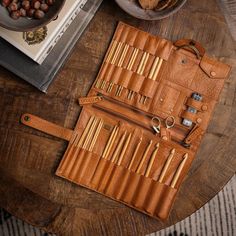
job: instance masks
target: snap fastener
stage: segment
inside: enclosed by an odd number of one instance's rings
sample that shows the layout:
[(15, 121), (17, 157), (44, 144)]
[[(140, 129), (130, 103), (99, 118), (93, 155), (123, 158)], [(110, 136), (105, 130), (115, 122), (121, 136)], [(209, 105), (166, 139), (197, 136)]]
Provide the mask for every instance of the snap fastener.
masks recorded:
[(216, 72), (215, 71), (211, 71), (210, 74), (211, 76), (215, 77), (216, 76)]
[(29, 116), (25, 116), (24, 119), (26, 121), (30, 121), (30, 117)]
[(168, 140), (167, 136), (165, 135), (163, 135), (162, 138), (164, 140)]
[(202, 108), (203, 111), (205, 111), (209, 108), (208, 107), (207, 105), (203, 105)]
[(201, 123), (202, 121), (202, 119), (201, 118), (197, 118), (197, 121), (196, 119), (197, 123)]

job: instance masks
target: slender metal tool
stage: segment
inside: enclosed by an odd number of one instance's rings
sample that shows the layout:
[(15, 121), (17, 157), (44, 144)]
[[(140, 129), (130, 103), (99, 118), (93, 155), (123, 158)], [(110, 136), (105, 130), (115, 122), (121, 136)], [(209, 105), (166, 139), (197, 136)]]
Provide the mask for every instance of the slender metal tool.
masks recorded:
[(145, 173), (145, 177), (148, 177), (150, 174), (150, 172), (152, 168), (156, 155), (159, 149), (159, 143), (157, 143), (154, 150), (152, 154), (146, 170)]
[(161, 172), (161, 174), (158, 181), (161, 182), (162, 182), (165, 176), (171, 162), (175, 153), (175, 149), (172, 149), (169, 156), (168, 157), (163, 168)]
[(79, 144), (75, 143), (75, 146), (81, 147), (82, 143), (83, 143), (85, 138), (87, 134), (89, 129), (90, 129), (93, 122), (95, 118), (95, 116), (94, 116), (90, 117), (90, 118), (81, 136), (78, 143)]
[(102, 128), (103, 124), (104, 123), (102, 119), (101, 119), (96, 130), (93, 138), (88, 150), (91, 151), (92, 151), (94, 147), (97, 140), (99, 134)]
[(129, 164), (128, 169), (130, 170), (132, 166), (137, 154), (142, 141), (142, 137), (141, 137), (138, 143), (134, 152), (131, 160)]
[(153, 142), (153, 140), (150, 140), (150, 141), (147, 147), (146, 148), (144, 153), (136, 170), (137, 173), (140, 173), (141, 169), (143, 165), (147, 155)]
[(112, 157), (111, 161), (114, 162), (115, 162), (116, 159), (122, 147), (123, 143), (124, 142), (127, 131), (125, 131), (125, 132), (120, 139), (118, 144)]
[(175, 174), (174, 175), (174, 176), (171, 182), (171, 187), (174, 188), (175, 188), (176, 185), (182, 171), (187, 161), (188, 157), (188, 153), (185, 153), (183, 159), (178, 168)]
[(118, 165), (120, 165), (124, 157), (126, 151), (130, 142), (132, 134), (130, 133), (125, 143), (121, 153), (117, 162)]

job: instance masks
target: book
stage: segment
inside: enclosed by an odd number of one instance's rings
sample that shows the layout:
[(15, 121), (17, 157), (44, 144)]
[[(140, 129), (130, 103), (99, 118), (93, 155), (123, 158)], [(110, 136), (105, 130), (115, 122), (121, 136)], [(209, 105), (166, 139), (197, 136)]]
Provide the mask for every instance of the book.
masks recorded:
[[(67, 57), (69, 56), (73, 48), (77, 41), (80, 37), (95, 14), (97, 10), (102, 2), (102, 0), (87, 0), (86, 3), (78, 14), (65, 32), (47, 57), (41, 65), (37, 64), (27, 56), (20, 51), (15, 49), (11, 44), (0, 38), (0, 65), (4, 67), (26, 81), (34, 86), (41, 91), (46, 93), (49, 86), (52, 82), (58, 72), (65, 62)], [(17, 63), (13, 62), (17, 61)]]
[(57, 18), (51, 22), (47, 25), (34, 31), (24, 32), (19, 32), (13, 31), (0, 27), (0, 36), (10, 43), (14, 46), (32, 59), (39, 64), (42, 64), (43, 60), (45, 59), (52, 49), (56, 44), (59, 39), (69, 26), (70, 24), (81, 9), (83, 7), (87, 0), (76, 0), (74, 1), (65, 1), (65, 3)]

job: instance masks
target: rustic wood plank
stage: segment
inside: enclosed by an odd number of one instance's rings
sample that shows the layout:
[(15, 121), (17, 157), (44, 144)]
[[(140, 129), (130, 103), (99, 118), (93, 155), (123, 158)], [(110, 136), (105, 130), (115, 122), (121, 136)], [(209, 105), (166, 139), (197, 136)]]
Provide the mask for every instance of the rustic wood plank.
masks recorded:
[[(86, 32), (76, 46), (73, 53), (59, 74), (46, 95), (39, 92), (3, 68), (0, 68), (0, 167), (1, 182), (0, 191), (0, 206), (5, 208), (15, 215), (34, 225), (41, 227), (45, 230), (63, 235), (141, 235), (153, 232), (183, 219), (201, 207), (221, 190), (235, 172), (236, 167), (235, 148), (236, 142), (235, 133), (236, 113), (235, 109), (236, 57), (236, 46), (231, 37), (224, 19), (215, 1), (211, 0), (196, 1), (189, 0), (183, 8), (176, 14), (166, 19), (154, 22), (147, 22), (135, 19), (122, 11), (113, 1), (105, 1), (88, 28)], [(94, 80), (116, 26), (119, 19), (154, 34), (173, 40), (181, 38), (192, 38), (202, 43), (206, 49), (207, 53), (233, 66), (232, 75), (226, 83), (213, 117), (196, 159), (180, 191), (169, 220), (165, 223), (152, 219), (125, 206), (86, 189), (75, 185), (54, 175), (56, 169), (66, 148), (67, 142), (19, 124), (20, 115), (29, 112), (68, 128), (74, 128), (79, 115), (80, 109), (77, 103), (78, 96), (85, 96)]]

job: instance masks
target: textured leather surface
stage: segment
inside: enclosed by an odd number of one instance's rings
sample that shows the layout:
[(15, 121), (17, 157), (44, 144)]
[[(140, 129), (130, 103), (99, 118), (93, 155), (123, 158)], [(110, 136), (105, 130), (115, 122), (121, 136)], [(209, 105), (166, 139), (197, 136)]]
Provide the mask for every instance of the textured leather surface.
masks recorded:
[[(181, 45), (190, 44), (190, 40), (181, 40), (174, 44), (169, 41), (139, 30), (123, 23), (119, 23), (96, 80), (87, 97), (80, 100), (84, 106), (64, 156), (56, 172), (57, 175), (112, 198), (151, 216), (163, 219), (167, 218), (176, 195), (189, 169), (199, 147), (203, 135), (207, 128), (213, 110), (230, 70), (229, 66), (207, 56), (204, 49), (199, 43), (195, 42), (195, 46), (199, 52), (200, 58), (196, 55), (195, 51), (185, 47), (180, 48)], [(96, 138), (97, 125), (91, 136), (90, 144), (95, 140), (94, 148), (86, 148), (86, 141), (82, 144), (83, 137), (92, 116), (98, 117), (103, 123)], [(119, 131), (107, 156), (103, 155), (114, 128), (119, 126)], [(159, 133), (154, 132), (151, 121), (154, 116), (159, 117), (161, 124)], [(167, 116), (175, 117), (175, 127), (168, 129), (165, 125)], [(202, 101), (196, 101), (191, 98), (193, 92), (202, 94)], [(183, 118), (191, 119), (193, 123), (192, 127), (187, 127), (182, 124)], [(126, 148), (121, 142), (123, 137), (128, 142), (128, 134), (132, 135)], [(187, 109), (189, 105), (196, 109), (197, 113), (190, 113)], [(123, 146), (117, 157), (116, 155), (120, 142)], [(158, 143), (159, 145), (155, 158), (152, 158)], [(120, 161), (121, 155), (123, 149), (125, 149), (125, 154)], [(133, 158), (137, 145), (139, 150)], [(185, 141), (189, 148), (181, 145)], [(173, 148), (175, 152), (170, 159)], [(164, 171), (168, 162), (168, 168)]]

